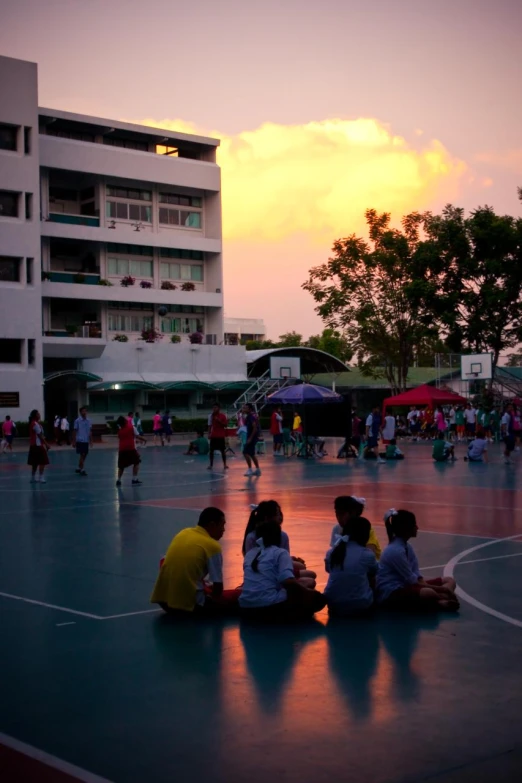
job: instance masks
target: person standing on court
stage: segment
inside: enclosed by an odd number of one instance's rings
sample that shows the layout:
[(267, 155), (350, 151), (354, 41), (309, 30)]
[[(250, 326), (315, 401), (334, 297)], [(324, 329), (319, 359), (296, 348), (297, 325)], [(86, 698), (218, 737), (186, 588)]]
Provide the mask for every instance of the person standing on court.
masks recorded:
[(89, 452), (89, 448), (92, 447), (92, 423), (87, 417), (87, 406), (82, 406), (79, 411), (79, 416), (75, 421), (73, 427), (73, 441), (72, 445), (76, 448), (76, 453), (79, 457), (79, 465), (75, 472), (82, 476), (87, 476), (84, 465)]
[(384, 418), (381, 434), (382, 434), (383, 443), (387, 444), (388, 443), (395, 438), (396, 421), (394, 415), (393, 417), (389, 412)]
[(214, 451), (220, 451), (223, 462), (223, 469), (227, 471), (228, 467), (226, 460), (226, 430), (228, 423), (226, 415), (221, 412), (219, 403), (216, 402), (213, 406), (213, 408), (208, 420), (210, 445), (208, 470), (213, 470), (214, 456)]
[(367, 417), (366, 424), (366, 432), (367, 448), (374, 453), (376, 458), (379, 459), (377, 451), (379, 434), (380, 433), (382, 418), (380, 412), (379, 407), (375, 406), (371, 414)]
[(116, 484), (117, 488), (121, 486), (121, 479), (125, 469), (132, 466), (133, 470), (132, 479), (132, 485), (137, 486), (143, 483), (138, 479), (139, 468), (141, 460), (136, 448), (134, 429), (133, 425), (129, 424), (127, 420), (124, 416), (120, 416), (117, 420), (119, 445), (118, 458), (118, 471)]
[(280, 453), (283, 441), (283, 418), (280, 405), (271, 414), (270, 432), (273, 437), (273, 452), (274, 456)]
[[(243, 411), (246, 417), (247, 435), (247, 439), (243, 450), (243, 454), (247, 463), (247, 470), (244, 476), (249, 477), (255, 475), (260, 476), (261, 472), (256, 454), (256, 445), (258, 441), (260, 432), (259, 420), (256, 416), (253, 407), (249, 402), (243, 406)], [(252, 463), (256, 469), (252, 470)]]
[(27, 464), (31, 466), (32, 470), (31, 483), (46, 483), (44, 476), (45, 467), (49, 464), (48, 452), (49, 448), (49, 444), (45, 438), (39, 411), (35, 409), (30, 413), (29, 422), (29, 451)]

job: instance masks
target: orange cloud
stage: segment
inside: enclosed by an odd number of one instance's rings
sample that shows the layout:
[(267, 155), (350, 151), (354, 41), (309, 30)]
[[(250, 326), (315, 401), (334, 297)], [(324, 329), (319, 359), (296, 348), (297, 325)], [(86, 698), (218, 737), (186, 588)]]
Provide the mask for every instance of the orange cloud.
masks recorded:
[(522, 149), (511, 149), (504, 152), (489, 152), (478, 154), (475, 159), (480, 162), (490, 163), (501, 167), (510, 169), (516, 173), (522, 174)]
[[(417, 149), (376, 119), (361, 118), (353, 120), (333, 119), (288, 126), (271, 123), (231, 136), (214, 132), (209, 134), (221, 138), (218, 160), (223, 172), (223, 231), (227, 240), (251, 240), (273, 243), (294, 235), (306, 235), (313, 244), (331, 243), (336, 237), (365, 230), (364, 211), (369, 207), (392, 212), (397, 220), (407, 211), (424, 209), (443, 197), (446, 202), (458, 195), (460, 180), (467, 167), (462, 161), (455, 159), (441, 143), (434, 140)], [(146, 120), (141, 123), (189, 132), (203, 132), (189, 122)]]

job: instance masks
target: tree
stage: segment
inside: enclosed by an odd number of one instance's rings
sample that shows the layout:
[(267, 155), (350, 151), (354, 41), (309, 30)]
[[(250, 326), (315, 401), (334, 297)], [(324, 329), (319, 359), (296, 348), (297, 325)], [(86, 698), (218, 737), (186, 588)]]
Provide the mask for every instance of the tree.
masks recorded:
[(303, 345), (303, 339), (302, 335), (294, 331), (292, 331), (279, 336), (279, 342), (275, 345), (280, 348), (285, 347), (298, 347)]
[(386, 378), (394, 394), (405, 389), (409, 369), (413, 360), (413, 348), (428, 337), (437, 338), (438, 332), (427, 304), (433, 301), (433, 285), (419, 234), (424, 217), (416, 212), (402, 219), (403, 230), (391, 229), (389, 213), (378, 214), (375, 210), (367, 210), (365, 214), (368, 226), (370, 243), (354, 234), (333, 243), (333, 255), (328, 262), (310, 270), (308, 280), (302, 287), (311, 293), (317, 304), (316, 311), (329, 328), (343, 330), (357, 356), (359, 366), (365, 374), (377, 378)]
[(247, 350), (253, 350), (266, 349), (276, 347), (274, 342), (270, 340), (241, 340), (241, 344), (245, 346)]
[(335, 356), (345, 363), (349, 361), (353, 355), (353, 351), (346, 337), (340, 332), (331, 328), (325, 328), (320, 335), (312, 335), (307, 342), (308, 346), (315, 349), (320, 350)]
[(519, 350), (513, 353), (508, 354), (507, 358), (506, 367), (522, 367), (522, 351)]
[(492, 352), (493, 371), (502, 352), (517, 345), (522, 339), (522, 219), (509, 216), (498, 216), (490, 206), (479, 207), (466, 218), (463, 209), (448, 205), (440, 216), (424, 215), (423, 225), (426, 236), (425, 247), (430, 249), (425, 255), (433, 284), (429, 293), (434, 320), (445, 333), (447, 346), (454, 352)]

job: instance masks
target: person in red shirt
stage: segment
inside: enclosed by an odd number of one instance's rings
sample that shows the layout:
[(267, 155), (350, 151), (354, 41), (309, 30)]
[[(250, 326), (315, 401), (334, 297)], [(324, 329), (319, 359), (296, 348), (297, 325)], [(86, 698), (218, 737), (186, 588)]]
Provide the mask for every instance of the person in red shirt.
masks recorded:
[(128, 423), (126, 417), (120, 416), (117, 421), (118, 429), (119, 448), (118, 459), (118, 476), (116, 484), (117, 488), (121, 486), (121, 480), (124, 470), (128, 467), (133, 466), (133, 472), (132, 485), (141, 485), (142, 483), (138, 478), (139, 467), (141, 459), (136, 449), (134, 429), (133, 425)]
[(226, 430), (228, 422), (225, 414), (221, 413), (219, 404), (215, 403), (208, 420), (209, 430), (210, 449), (209, 454), (210, 463), (207, 470), (213, 470), (214, 452), (219, 451), (222, 456), (224, 470), (228, 469), (226, 461)]
[(283, 442), (283, 418), (280, 405), (271, 414), (270, 432), (273, 437), (273, 453), (274, 455), (281, 453), (281, 449)]

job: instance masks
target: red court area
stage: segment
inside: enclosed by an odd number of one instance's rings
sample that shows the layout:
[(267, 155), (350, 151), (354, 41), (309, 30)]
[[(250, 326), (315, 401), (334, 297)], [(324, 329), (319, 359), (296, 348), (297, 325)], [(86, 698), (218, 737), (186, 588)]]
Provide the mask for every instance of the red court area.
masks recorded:
[[(385, 511), (391, 507), (408, 508), (416, 513), (420, 530), (492, 538), (502, 538), (522, 533), (522, 493), (499, 488), (485, 487), (448, 486), (443, 487), (426, 484), (381, 483), (358, 481), (357, 494), (367, 500), (365, 511), (373, 525), (379, 526)], [(219, 506), (231, 519), (236, 515), (240, 506), (244, 515), (244, 507), (251, 503), (258, 503), (260, 499), (275, 498), (283, 508), (286, 519), (297, 523), (300, 517), (308, 521), (331, 519), (333, 499), (338, 495), (349, 494), (353, 491), (347, 484), (330, 484), (298, 487), (294, 488), (280, 487), (274, 481), (258, 486), (253, 486), (241, 492), (232, 491), (219, 494), (210, 492), (196, 496), (152, 499), (135, 502), (139, 504), (162, 508), (199, 510), (209, 505)]]

